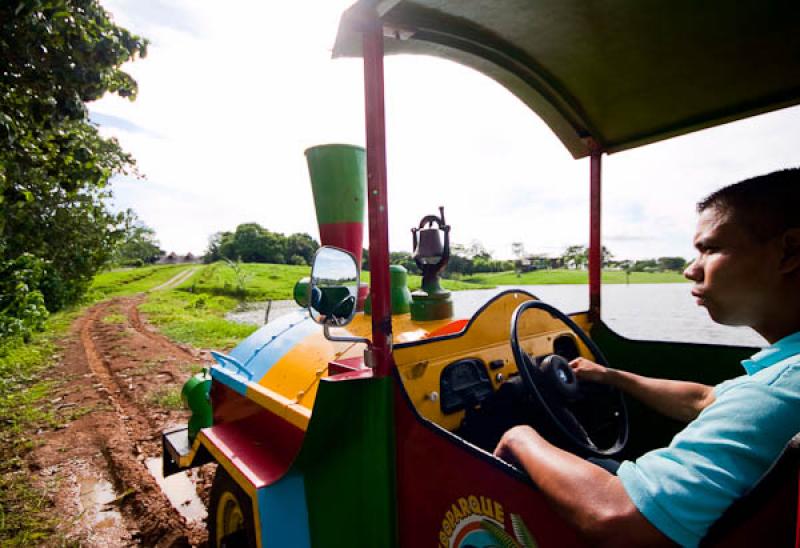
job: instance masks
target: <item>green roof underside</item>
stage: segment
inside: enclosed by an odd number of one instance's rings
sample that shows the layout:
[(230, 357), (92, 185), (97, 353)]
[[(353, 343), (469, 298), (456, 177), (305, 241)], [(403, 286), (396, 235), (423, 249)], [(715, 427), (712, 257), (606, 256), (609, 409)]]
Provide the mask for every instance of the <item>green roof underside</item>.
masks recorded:
[(388, 30), (399, 31), (385, 39), (385, 53), (427, 54), (446, 58), (473, 68), (500, 83), (540, 115), (576, 159), (589, 154), (589, 137), (605, 152), (615, 152), (800, 103), (800, 1), (748, 0), (627, 0), (449, 0), (362, 0), (344, 13), (333, 56), (361, 56), (359, 25), (363, 13), (377, 13)]

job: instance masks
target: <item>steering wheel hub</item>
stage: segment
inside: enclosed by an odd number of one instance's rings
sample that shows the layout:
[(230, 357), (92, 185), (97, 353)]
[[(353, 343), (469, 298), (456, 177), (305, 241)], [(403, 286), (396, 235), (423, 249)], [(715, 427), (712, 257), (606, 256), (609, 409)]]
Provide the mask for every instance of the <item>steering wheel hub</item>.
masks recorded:
[(579, 381), (566, 359), (556, 353), (535, 360), (525, 352), (520, 343), (519, 327), (522, 315), (533, 308), (542, 311), (566, 325), (590, 352), (597, 363), (607, 366), (607, 361), (597, 346), (579, 326), (567, 316), (553, 306), (538, 300), (530, 300), (519, 305), (512, 316), (510, 340), (514, 357), (521, 377), (530, 396), (543, 412), (538, 414), (546, 419), (556, 438), (552, 441), (580, 455), (606, 457), (619, 453), (626, 445), (628, 434), (628, 424), (626, 408), (621, 392), (609, 386)]

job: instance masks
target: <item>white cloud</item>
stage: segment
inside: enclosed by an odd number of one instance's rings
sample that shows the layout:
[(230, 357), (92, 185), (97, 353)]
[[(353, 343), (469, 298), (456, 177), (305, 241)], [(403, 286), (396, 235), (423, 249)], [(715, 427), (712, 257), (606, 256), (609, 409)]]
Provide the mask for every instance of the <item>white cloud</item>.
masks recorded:
[[(119, 23), (153, 40), (148, 57), (127, 66), (141, 87), (135, 103), (109, 96), (91, 106), (93, 112), (126, 119), (145, 131), (106, 127), (137, 159), (146, 181), (115, 183), (118, 207), (132, 207), (154, 229), (167, 250), (202, 252), (211, 233), (254, 220), (273, 231), (317, 233), (303, 150), (326, 141), (364, 144), (363, 84), (361, 60), (329, 60), (339, 15), (351, 0), (321, 0), (291, 3), (183, 1), (163, 5), (131, 0), (104, 1)], [(511, 241), (523, 241), (528, 251), (555, 252), (567, 245), (588, 241), (588, 161), (574, 161), (542, 122), (501, 86), (469, 69), (437, 59), (398, 57), (386, 60), (386, 94), (391, 248), (410, 249), (410, 227), (443, 204), (456, 242), (480, 241), (498, 257), (509, 257)], [(608, 157), (604, 162), (604, 233), (612, 238), (606, 243), (618, 257), (644, 257), (675, 254), (690, 256), (695, 202), (713, 189), (744, 177), (798, 164), (800, 109), (795, 108)]]

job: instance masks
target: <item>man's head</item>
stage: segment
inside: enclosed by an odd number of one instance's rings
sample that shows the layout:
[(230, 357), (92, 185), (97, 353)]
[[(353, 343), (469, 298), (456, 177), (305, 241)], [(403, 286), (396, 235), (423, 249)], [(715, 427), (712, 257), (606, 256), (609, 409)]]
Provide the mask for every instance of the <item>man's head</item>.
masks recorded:
[(780, 335), (800, 318), (800, 311), (796, 310), (800, 302), (800, 169), (789, 169), (746, 180), (716, 191), (698, 204), (699, 217), (695, 243), (699, 257), (685, 270), (685, 276), (696, 283), (692, 292), (698, 299), (698, 304), (705, 306), (714, 321), (729, 325), (745, 325), (753, 327), (769, 340)]

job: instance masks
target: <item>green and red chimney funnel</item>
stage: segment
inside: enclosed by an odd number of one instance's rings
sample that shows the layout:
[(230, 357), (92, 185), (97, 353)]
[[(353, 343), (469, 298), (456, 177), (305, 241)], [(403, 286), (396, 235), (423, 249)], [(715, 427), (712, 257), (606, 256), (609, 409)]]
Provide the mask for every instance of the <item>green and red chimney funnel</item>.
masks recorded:
[[(321, 244), (334, 246), (348, 251), (353, 254), (360, 268), (362, 258), (364, 221), (366, 202), (366, 154), (364, 148), (345, 144), (326, 144), (309, 148), (305, 151), (314, 199)], [(359, 290), (359, 305), (363, 305), (364, 300), (368, 292), (368, 286), (362, 285)]]

